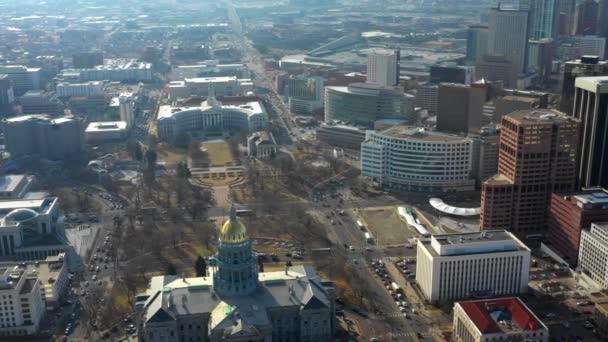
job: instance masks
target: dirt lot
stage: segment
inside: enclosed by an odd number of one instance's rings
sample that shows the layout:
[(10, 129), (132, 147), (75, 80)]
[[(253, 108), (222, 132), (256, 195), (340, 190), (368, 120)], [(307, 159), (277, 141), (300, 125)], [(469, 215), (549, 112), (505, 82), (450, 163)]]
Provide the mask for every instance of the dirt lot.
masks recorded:
[(395, 207), (384, 207), (380, 208), (373, 208), (362, 211), (364, 223), (376, 241), (377, 245), (386, 245), (403, 244), (407, 243), (409, 239), (416, 236), (415, 232), (408, 228), (406, 223), (399, 218)]
[(165, 162), (168, 167), (173, 167), (180, 162), (185, 162), (187, 159), (187, 150), (179, 148), (165, 144), (163, 144), (157, 149), (158, 157), (159, 161)]

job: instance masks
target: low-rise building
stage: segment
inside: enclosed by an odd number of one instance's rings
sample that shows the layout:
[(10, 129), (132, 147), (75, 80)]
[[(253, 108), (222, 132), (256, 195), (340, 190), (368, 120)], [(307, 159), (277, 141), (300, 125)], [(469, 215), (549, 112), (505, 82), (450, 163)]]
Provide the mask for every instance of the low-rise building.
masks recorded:
[(61, 82), (56, 85), (56, 92), (57, 96), (62, 97), (82, 97), (89, 96), (93, 94), (103, 94), (103, 82), (99, 81), (91, 81), (84, 83), (73, 83)]
[(259, 159), (264, 159), (271, 158), (277, 151), (278, 147), (276, 142), (271, 132), (261, 131), (263, 132), (256, 132), (248, 137), (248, 155), (251, 157), (255, 157)]
[(454, 304), (454, 317), (452, 341), (459, 342), (513, 341), (526, 341), (545, 342), (549, 340), (549, 328), (517, 297), (510, 297), (458, 302)]
[(587, 278), (604, 289), (608, 288), (608, 223), (592, 223), (590, 230), (583, 230), (581, 234), (579, 254), (578, 262), (578, 266), (581, 271), (581, 276)]
[(595, 306), (594, 318), (595, 328), (597, 332), (598, 336), (604, 336), (608, 335), (608, 303), (596, 303)]
[(418, 127), (404, 126), (396, 126), (382, 132), (367, 131), (365, 140), (361, 145), (361, 175), (367, 177), (387, 188), (401, 190), (425, 192), (454, 191), (472, 191), (475, 187), (475, 179), (471, 178), (473, 167), (473, 140), (466, 137), (438, 132), (430, 131)]
[(87, 127), (85, 131), (85, 141), (88, 143), (100, 143), (118, 141), (125, 139), (127, 136), (127, 123), (124, 121), (115, 121), (111, 122), (91, 122)]
[(531, 253), (530, 249), (512, 234), (503, 230), (479, 232), (433, 235), (430, 239), (419, 239), (417, 249), (416, 280), (422, 292), (428, 300), (434, 303), (439, 303), (457, 299), (472, 298), (486, 298), (490, 296), (500, 296), (527, 293)]
[(152, 63), (140, 62), (135, 59), (105, 59), (103, 65), (98, 65), (92, 68), (82, 69), (79, 71), (80, 75), (80, 80), (84, 82), (89, 81), (101, 81), (106, 80), (124, 82), (148, 82), (152, 80)]
[(50, 93), (38, 90), (31, 90), (26, 92), (23, 96), (19, 97), (18, 101), (21, 109), (21, 114), (27, 115), (28, 114), (46, 114), (54, 116), (63, 114), (64, 106), (54, 93)]
[(235, 76), (226, 76), (222, 77), (205, 77), (187, 78), (182, 81), (176, 81), (170, 82), (167, 86), (169, 94), (169, 98), (172, 100), (176, 100), (181, 98), (185, 98), (201, 96), (205, 97), (209, 95), (209, 89), (213, 88), (214, 96), (222, 97), (225, 96), (236, 96), (243, 95), (254, 90), (253, 84), (251, 79), (239, 79)]
[(235, 131), (255, 132), (266, 130), (268, 122), (268, 115), (260, 102), (249, 102), (242, 104), (228, 105), (224, 105), (212, 96), (211, 96), (199, 106), (195, 107), (176, 107), (168, 105), (160, 106), (157, 118), (158, 134), (161, 139), (167, 141), (172, 141), (181, 134), (187, 133), (193, 131), (214, 132)]
[(358, 151), (361, 149), (361, 145), (365, 140), (366, 134), (366, 130), (355, 126), (345, 125), (331, 122), (321, 124), (316, 130), (316, 136), (318, 140), (332, 146), (344, 148)]
[(21, 175), (4, 175), (0, 177), (0, 200), (21, 199), (25, 197), (30, 189), (34, 181), (33, 176)]

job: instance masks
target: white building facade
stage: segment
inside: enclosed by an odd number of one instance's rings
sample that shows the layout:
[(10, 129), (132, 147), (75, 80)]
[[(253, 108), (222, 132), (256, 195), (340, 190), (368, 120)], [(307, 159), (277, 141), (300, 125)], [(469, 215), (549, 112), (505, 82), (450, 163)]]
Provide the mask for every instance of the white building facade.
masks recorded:
[(588, 277), (605, 289), (608, 288), (608, 223), (592, 223), (590, 230), (582, 230), (580, 239), (579, 258), (579, 267), (583, 275)]
[(17, 336), (33, 335), (38, 331), (40, 322), (43, 316), (45, 309), (40, 286), (40, 282), (35, 275), (29, 274), (17, 266), (12, 268), (0, 267), (0, 314), (0, 338), (12, 336), (13, 340)]
[(472, 233), (434, 235), (429, 239), (422, 239), (418, 241), (417, 251), (416, 280), (426, 298), (433, 303), (437, 303), (464, 298), (492, 296), (500, 296), (523, 293), (527, 291), (530, 265), (530, 249), (512, 234), (506, 231), (485, 231)]
[(367, 82), (379, 84), (385, 86), (397, 86), (399, 83), (399, 71), (400, 51), (381, 50), (375, 49), (368, 54), (367, 71)]
[(403, 126), (396, 126), (382, 132), (367, 131), (365, 140), (361, 145), (361, 175), (372, 179), (384, 187), (399, 190), (426, 192), (449, 191), (470, 191), (474, 189), (475, 180), (471, 179), (473, 151), (473, 141), (468, 138), (436, 132), (431, 132), (417, 127)]
[(103, 82), (99, 81), (91, 81), (84, 83), (58, 83), (56, 87), (56, 92), (57, 96), (62, 97), (83, 97), (88, 96), (94, 94), (103, 94)]

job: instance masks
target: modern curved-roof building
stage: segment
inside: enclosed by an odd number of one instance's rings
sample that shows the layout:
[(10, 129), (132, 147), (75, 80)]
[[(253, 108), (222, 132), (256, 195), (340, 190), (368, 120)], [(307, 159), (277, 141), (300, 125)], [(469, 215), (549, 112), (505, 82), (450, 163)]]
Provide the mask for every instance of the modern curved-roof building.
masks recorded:
[(266, 129), (268, 121), (268, 116), (262, 105), (258, 102), (251, 102), (240, 105), (224, 105), (211, 96), (198, 107), (174, 107), (169, 105), (161, 106), (157, 117), (158, 131), (159, 136), (162, 140), (170, 141), (181, 134), (194, 131), (213, 132), (236, 131), (256, 132)]
[(406, 191), (435, 192), (470, 191), (474, 190), (475, 180), (471, 178), (473, 151), (473, 141), (465, 137), (423, 130), (423, 128), (407, 126), (396, 126), (382, 132), (367, 131), (365, 140), (361, 145), (361, 174), (371, 178), (386, 188)]
[(384, 86), (378, 84), (366, 83), (353, 83), (346, 87), (338, 87), (330, 86), (325, 88), (325, 121), (341, 121), (348, 122), (355, 125), (360, 125), (372, 128), (375, 121), (382, 119), (401, 119), (409, 121), (414, 112), (415, 97), (405, 93), (400, 88)]

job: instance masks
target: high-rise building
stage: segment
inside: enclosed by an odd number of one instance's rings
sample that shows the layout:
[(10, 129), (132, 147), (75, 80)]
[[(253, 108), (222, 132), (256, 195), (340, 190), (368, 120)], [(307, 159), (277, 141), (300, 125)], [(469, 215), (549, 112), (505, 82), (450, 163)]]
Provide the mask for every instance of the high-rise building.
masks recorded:
[(572, 113), (573, 117), (581, 121), (582, 130), (581, 130), (578, 172), (579, 186), (584, 187), (592, 187), (597, 186), (608, 187), (608, 76), (601, 77), (580, 77), (575, 80), (576, 92), (574, 98), (574, 105)]
[(537, 73), (538, 77), (541, 82), (545, 82), (550, 79), (552, 67), (555, 43), (552, 39), (543, 39), (539, 40), (530, 40), (528, 44), (528, 71)]
[(62, 97), (80, 97), (89, 96), (93, 94), (103, 94), (103, 82), (99, 81), (91, 81), (84, 83), (67, 83), (63, 82), (56, 85), (56, 90), (57, 96)]
[(118, 98), (119, 105), (119, 109), (120, 121), (123, 121), (127, 123), (127, 129), (131, 129), (135, 119), (135, 102), (134, 97), (132, 93), (121, 93)]
[(600, 222), (591, 224), (591, 229), (582, 231), (580, 242), (580, 248), (578, 261), (578, 266), (581, 271), (580, 273), (582, 278), (586, 278), (591, 280), (597, 284), (602, 288), (608, 288), (608, 224)]
[(0, 268), (0, 294), (4, 298), (0, 305), (0, 310), (3, 314), (3, 323), (0, 324), (0, 336), (11, 336), (20, 339), (14, 336), (33, 335), (37, 333), (43, 316), (45, 311), (40, 280), (34, 275), (26, 273), (25, 270), (5, 267)]
[(517, 74), (525, 72), (525, 65), (528, 36), (528, 12), (524, 10), (503, 9), (499, 7), (490, 9), (488, 24), (488, 54), (504, 56), (507, 60), (511, 61)]
[(439, 303), (474, 296), (500, 296), (523, 293), (527, 292), (528, 287), (529, 267), (531, 252), (529, 248), (510, 232), (502, 230), (493, 231), (434, 235), (428, 239), (419, 239), (417, 245), (416, 280), (423, 294), (430, 302)]
[(454, 304), (453, 342), (481, 342), (493, 340), (498, 341), (522, 341), (549, 342), (549, 328), (518, 298), (514, 296), (509, 298), (497, 298), (458, 302)]
[(392, 50), (383, 50), (375, 49), (368, 54), (367, 71), (367, 82), (379, 84), (383, 86), (395, 86), (399, 85), (400, 67), (399, 69), (400, 55), (400, 51), (398, 50), (390, 51)]
[(104, 60), (102, 52), (83, 52), (81, 53), (77, 53), (73, 55), (73, 67), (77, 69), (84, 69), (93, 68), (96, 66), (104, 64)]
[(473, 163), (473, 140), (465, 137), (438, 132), (427, 131), (420, 127), (400, 126), (395, 126), (381, 132), (367, 131), (365, 140), (361, 145), (361, 175), (372, 179), (384, 187), (397, 190), (429, 192), (472, 191), (475, 186), (475, 180), (471, 178)]
[(496, 125), (482, 127), (478, 132), (469, 133), (468, 137), (473, 140), (473, 174), (477, 182), (477, 186), (479, 186), (487, 179), (497, 173), (499, 150), (500, 131)]
[(325, 87), (325, 121), (342, 121), (371, 128), (376, 120), (383, 119), (400, 119), (409, 121), (414, 113), (414, 108), (415, 100), (413, 96), (405, 93), (400, 89), (393, 87), (382, 86), (378, 84), (370, 83), (353, 83), (346, 87), (334, 86), (329, 86)]
[(529, 30), (528, 37), (533, 40), (538, 40), (546, 38), (555, 38), (557, 33), (558, 15), (557, 0), (544, 0), (540, 1), (529, 1)]
[(563, 36), (572, 34), (574, 23), (576, 4), (576, 0), (556, 0), (556, 8), (558, 19), (558, 35)]
[(482, 56), (486, 54), (488, 50), (488, 26), (478, 25), (470, 26), (467, 31), (467, 57), (466, 59), (469, 64), (474, 64), (481, 60)]
[(428, 84), (423, 84), (418, 87), (416, 94), (415, 102), (416, 106), (433, 113), (437, 113), (438, 95), (439, 85), (435, 84), (427, 83)]
[(596, 56), (603, 60), (605, 54), (606, 38), (595, 35), (588, 35), (584, 36), (581, 35), (561, 37), (559, 47), (557, 48), (555, 57), (561, 60), (570, 60), (575, 59), (581, 56)]
[(437, 130), (447, 132), (457, 133), (468, 132), (477, 132), (481, 127), (481, 123), (482, 109), (488, 98), (489, 85), (482, 81), (468, 85), (449, 83), (443, 83), (439, 85), (437, 119)]
[(595, 35), (597, 31), (599, 4), (594, 0), (584, 0), (576, 6), (575, 17), (574, 34), (579, 35)]
[(565, 192), (574, 190), (576, 181), (576, 160), (580, 124), (577, 120), (555, 110), (542, 109), (516, 111), (502, 118), (498, 170), (498, 174), (485, 181), (482, 186), (481, 207), (481, 230), (505, 229), (520, 234), (542, 233), (545, 229), (550, 197), (553, 192)]
[(9, 78), (8, 75), (0, 74), (0, 117), (4, 117), (11, 116), (14, 111), (14, 94), (13, 89), (12, 82)]
[(54, 116), (63, 114), (64, 106), (54, 93), (45, 92), (40, 90), (30, 90), (17, 99), (21, 108), (20, 113), (25, 115), (30, 114), (46, 114)]
[(475, 66), (475, 79), (479, 80), (494, 81), (502, 81), (506, 88), (517, 88), (517, 72), (513, 63), (502, 56), (497, 56), (485, 55)]
[(575, 92), (575, 81), (577, 77), (592, 76), (608, 76), (608, 62), (601, 60), (596, 56), (583, 56), (579, 59), (563, 63), (561, 67), (560, 92), (560, 97), (559, 110), (570, 115), (573, 111)]
[(606, 0), (598, 0), (598, 21), (597, 34), (602, 37), (607, 38), (608, 38), (608, 1)]
[(553, 249), (560, 253), (571, 265), (576, 265), (578, 261), (580, 236), (582, 230), (589, 229), (592, 222), (608, 222), (608, 191), (598, 189), (572, 193), (554, 193), (551, 198), (551, 204), (549, 212), (549, 227), (547, 236), (547, 240)]
[(40, 89), (41, 85), (40, 83), (41, 73), (41, 68), (29, 68), (22, 65), (6, 65), (4, 66), (0, 66), (0, 74), (6, 74), (12, 83), (14, 94), (16, 96), (20, 96), (29, 90)]
[(25, 115), (6, 119), (3, 126), (5, 138), (6, 149), (13, 156), (18, 156), (35, 154), (39, 155), (43, 158), (54, 159), (61, 159), (79, 154), (82, 150), (83, 144), (83, 129), (81, 121), (75, 118), (67, 117), (52, 118), (47, 115)]
[(430, 67), (430, 82), (438, 84), (439, 83), (450, 83), (471, 84), (473, 81), (473, 68), (470, 66), (464, 66), (453, 64), (438, 64)]
[(294, 76), (293, 75), (286, 79), (286, 89), (290, 111), (297, 114), (307, 114), (309, 115), (322, 108), (324, 103), (324, 81), (322, 77), (312, 76), (305, 74)]

